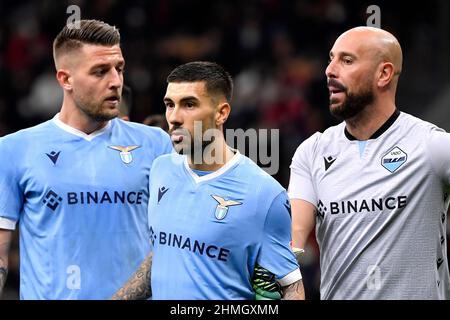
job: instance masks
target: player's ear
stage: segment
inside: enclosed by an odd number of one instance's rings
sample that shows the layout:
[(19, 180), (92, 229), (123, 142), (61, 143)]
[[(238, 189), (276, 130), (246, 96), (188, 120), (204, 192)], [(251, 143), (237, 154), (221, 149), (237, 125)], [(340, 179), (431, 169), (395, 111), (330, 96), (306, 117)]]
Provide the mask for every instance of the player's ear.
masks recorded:
[(388, 62), (383, 62), (380, 66), (378, 70), (379, 71), (378, 75), (378, 86), (382, 88), (386, 87), (390, 84), (395, 73), (394, 66), (392, 63)]
[(227, 102), (223, 102), (218, 105), (216, 115), (216, 126), (220, 126), (224, 124), (228, 118), (231, 111), (231, 107), (229, 103)]
[(69, 71), (65, 69), (58, 69), (56, 75), (57, 80), (61, 87), (65, 90), (71, 91), (72, 89), (72, 80), (73, 80)]

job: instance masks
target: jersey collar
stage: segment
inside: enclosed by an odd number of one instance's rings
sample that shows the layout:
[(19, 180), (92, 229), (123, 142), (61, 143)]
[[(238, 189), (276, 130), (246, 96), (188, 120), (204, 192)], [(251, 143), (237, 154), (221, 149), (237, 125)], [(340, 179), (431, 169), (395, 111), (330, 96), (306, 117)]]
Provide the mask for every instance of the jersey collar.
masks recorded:
[[(374, 133), (372, 135), (368, 140), (373, 139), (375, 139), (382, 135), (395, 121), (399, 116), (401, 112), (397, 109), (395, 109), (394, 113), (390, 116), (386, 122)], [(351, 141), (357, 140), (354, 136), (349, 133), (346, 127), (344, 129), (345, 136)]]
[(61, 129), (71, 134), (75, 135), (84, 139), (88, 141), (92, 141), (95, 137), (99, 136), (108, 131), (111, 126), (111, 121), (108, 121), (107, 125), (101, 129), (93, 132), (91, 134), (87, 134), (77, 129), (70, 126), (63, 122), (59, 119), (59, 113), (57, 113), (53, 118), (53, 122)]
[(186, 155), (184, 161), (184, 166), (186, 170), (187, 173), (191, 176), (195, 183), (199, 183), (212, 180), (224, 174), (232, 168), (240, 160), (242, 156), (236, 148), (236, 152), (235, 154), (224, 166), (217, 170), (211, 173), (207, 174), (203, 176), (198, 176), (189, 166), (188, 161)]

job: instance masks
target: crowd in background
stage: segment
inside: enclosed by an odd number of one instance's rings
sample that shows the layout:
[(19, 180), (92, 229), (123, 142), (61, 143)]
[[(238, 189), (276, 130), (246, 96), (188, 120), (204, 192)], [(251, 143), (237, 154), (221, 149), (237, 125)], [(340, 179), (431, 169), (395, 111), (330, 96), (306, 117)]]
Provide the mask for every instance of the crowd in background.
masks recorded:
[[(280, 129), (280, 170), (273, 176), (287, 188), (290, 162), (296, 148), (307, 136), (337, 123), (328, 113), (328, 94), (324, 73), (330, 48), (338, 35), (348, 28), (365, 24), (369, 15), (366, 10), (369, 5), (376, 4), (380, 7), (381, 27), (395, 34), (402, 45), (404, 53), (404, 71), (400, 79), (398, 98), (400, 109), (419, 116), (430, 100), (449, 79), (449, 63), (443, 61), (448, 52), (449, 31), (442, 27), (444, 16), (440, 9), (445, 1), (431, 0), (424, 6), (412, 10), (404, 3), (324, 0), (314, 1), (261, 0), (239, 1), (234, 0), (194, 1), (173, 0), (137, 1), (99, 0), (91, 1), (0, 1), (0, 136), (28, 127), (49, 119), (59, 110), (62, 99), (62, 91), (56, 83), (52, 54), (52, 41), (72, 13), (65, 13), (69, 5), (79, 5), (82, 19), (98, 19), (117, 26), (120, 30), (122, 51), (126, 60), (125, 83), (130, 89), (130, 120), (143, 123), (148, 117), (164, 113), (163, 98), (166, 86), (166, 76), (176, 65), (193, 60), (207, 60), (219, 62), (231, 73), (235, 82), (235, 91), (232, 103), (233, 111), (227, 123), (226, 128), (265, 128)], [(315, 243), (312, 238), (303, 260), (302, 270), (308, 299), (318, 299), (319, 260)], [(16, 298), (18, 288), (17, 249), (11, 258), (10, 274), (3, 298)]]

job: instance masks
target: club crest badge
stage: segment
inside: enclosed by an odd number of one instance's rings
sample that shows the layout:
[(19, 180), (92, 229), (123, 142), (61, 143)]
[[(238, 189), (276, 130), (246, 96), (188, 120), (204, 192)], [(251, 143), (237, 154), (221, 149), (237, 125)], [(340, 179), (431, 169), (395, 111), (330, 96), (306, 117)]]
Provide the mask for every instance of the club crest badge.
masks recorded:
[(226, 216), (228, 212), (228, 210), (230, 206), (240, 205), (243, 203), (238, 201), (230, 200), (226, 200), (223, 198), (219, 196), (215, 195), (211, 195), (218, 203), (218, 204), (215, 211), (215, 215), (216, 219), (221, 220), (223, 220)]
[(382, 157), (381, 161), (381, 165), (390, 172), (392, 173), (396, 171), (402, 165), (407, 162), (407, 154), (402, 150), (398, 147), (395, 147), (392, 149), (386, 154)]
[(120, 151), (120, 157), (122, 161), (126, 164), (128, 164), (132, 162), (133, 160), (132, 153), (130, 152), (140, 147), (135, 145), (133, 146), (109, 146), (109, 148), (119, 151)]

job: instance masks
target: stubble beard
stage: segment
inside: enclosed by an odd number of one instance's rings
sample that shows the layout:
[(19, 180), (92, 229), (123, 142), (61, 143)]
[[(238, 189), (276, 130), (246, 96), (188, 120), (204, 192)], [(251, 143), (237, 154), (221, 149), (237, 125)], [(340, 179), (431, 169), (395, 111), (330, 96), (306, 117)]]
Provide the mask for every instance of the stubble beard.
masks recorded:
[(96, 122), (105, 122), (111, 120), (115, 118), (120, 114), (118, 108), (108, 109), (108, 111), (111, 110), (111, 112), (103, 111), (101, 103), (97, 104), (93, 104), (93, 103), (83, 98), (74, 96), (75, 104), (79, 110), (80, 110), (87, 116), (91, 119)]
[[(191, 159), (198, 158), (198, 155), (202, 155), (202, 159), (206, 149), (216, 140), (214, 136), (211, 137), (211, 140), (204, 140), (205, 132), (209, 129), (219, 130), (216, 127), (215, 129), (211, 123), (209, 127), (204, 129), (202, 124), (201, 130), (195, 130), (195, 126), (192, 134), (186, 130), (185, 134), (188, 134), (189, 136), (184, 135), (184, 141), (179, 144), (173, 144), (174, 148), (177, 153), (190, 157)], [(174, 131), (178, 129), (178, 128), (169, 131), (169, 134)]]
[(345, 99), (341, 105), (333, 107), (330, 100), (330, 113), (339, 120), (345, 120), (353, 118), (365, 110), (367, 106), (373, 103), (374, 99), (374, 94), (370, 86), (367, 86), (361, 90), (357, 93), (349, 93), (347, 89), (345, 92)]

